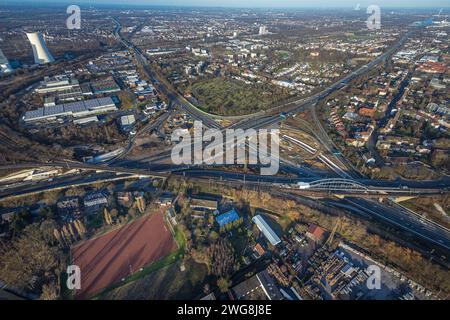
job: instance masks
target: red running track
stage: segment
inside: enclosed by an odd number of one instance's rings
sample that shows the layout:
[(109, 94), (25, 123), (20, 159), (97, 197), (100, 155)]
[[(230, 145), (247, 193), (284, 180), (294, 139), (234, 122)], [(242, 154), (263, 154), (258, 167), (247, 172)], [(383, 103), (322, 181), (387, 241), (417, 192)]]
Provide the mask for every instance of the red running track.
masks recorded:
[(73, 248), (72, 249), (73, 264), (79, 266), (81, 271), (81, 289), (76, 291), (76, 298), (81, 299), (86, 299), (115, 283), (119, 282), (123, 278), (133, 273), (138, 272), (140, 268), (148, 265), (162, 258), (175, 250), (177, 246), (170, 232), (165, 225), (162, 213), (158, 212), (149, 216), (141, 217), (132, 223), (99, 237), (95, 238)]

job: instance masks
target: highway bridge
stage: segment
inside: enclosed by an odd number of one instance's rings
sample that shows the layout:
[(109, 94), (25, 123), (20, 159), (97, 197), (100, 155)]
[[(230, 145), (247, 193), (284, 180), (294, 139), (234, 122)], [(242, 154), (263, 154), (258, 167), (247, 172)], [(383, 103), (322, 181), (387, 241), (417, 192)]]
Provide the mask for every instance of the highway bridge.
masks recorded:
[[(285, 120), (279, 116), (281, 112), (285, 112), (287, 116), (291, 116), (309, 108), (313, 108), (321, 100), (328, 96), (332, 93), (343, 88), (356, 78), (368, 72), (376, 66), (384, 61), (403, 45), (406, 40), (415, 30), (412, 30), (404, 35), (397, 43), (384, 53), (366, 65), (361, 67), (329, 87), (318, 93), (308, 98), (304, 98), (281, 105), (262, 113), (260, 112), (246, 116), (240, 121), (230, 126), (229, 128), (236, 129), (254, 129), (269, 128)], [(221, 128), (219, 124), (213, 120), (214, 116), (202, 111), (193, 105), (177, 92), (161, 82), (156, 80), (157, 76), (155, 72), (149, 68), (147, 59), (140, 49), (121, 37), (120, 33), (121, 25), (115, 18), (114, 20), (116, 24), (115, 35), (126, 47), (135, 52), (137, 60), (142, 65), (157, 89), (183, 110), (189, 114), (196, 120), (202, 121), (203, 125), (208, 128)], [(362, 176), (342, 155), (338, 154), (337, 150), (319, 123), (319, 128), (322, 134), (318, 137), (321, 143), (325, 145), (331, 154), (331, 157), (323, 154), (318, 155), (318, 159), (342, 178), (348, 179), (357, 178), (362, 178)], [(159, 156), (156, 160), (161, 161), (170, 160), (171, 152), (167, 151)], [(128, 153), (132, 146), (126, 149)], [(287, 162), (282, 164), (290, 166)], [(222, 129), (224, 135), (226, 129)], [(281, 158), (279, 162), (283, 162)]]
[[(0, 170), (18, 170), (26, 168), (37, 168), (54, 167), (83, 170), (86, 174), (77, 176), (56, 178), (52, 181), (35, 182), (28, 184), (21, 183), (19, 188), (0, 186), (0, 198), (50, 190), (57, 188), (66, 188), (77, 185), (84, 185), (104, 181), (111, 181), (122, 174), (124, 178), (135, 178), (144, 177), (165, 179), (173, 175), (185, 176), (195, 180), (204, 180), (211, 179), (217, 182), (237, 186), (247, 185), (277, 192), (285, 195), (295, 193), (295, 198), (303, 193), (309, 196), (313, 194), (322, 195), (327, 194), (349, 196), (354, 196), (347, 205), (383, 219), (383, 211), (387, 207), (361, 198), (369, 196), (382, 197), (401, 195), (431, 195), (447, 192), (450, 182), (449, 178), (436, 181), (388, 181), (368, 180), (354, 175), (350, 168), (346, 172), (332, 160), (320, 153), (321, 161), (335, 168), (335, 172), (341, 177), (337, 178), (270, 176), (264, 176), (216, 170), (210, 168), (165, 166), (150, 164), (145, 164), (147, 168), (120, 167), (113, 160), (108, 164), (89, 164), (72, 161), (57, 161), (46, 163), (40, 163), (18, 164), (0, 167)], [(374, 67), (381, 63), (401, 46), (412, 31), (402, 37), (400, 41), (380, 57), (350, 74), (330, 87), (311, 97), (295, 101), (275, 108), (266, 113), (250, 115), (230, 127), (237, 129), (255, 129), (271, 127), (284, 120), (279, 113), (285, 111), (287, 116), (293, 115), (310, 107), (314, 107), (317, 102), (345, 86), (354, 79), (366, 73)], [(115, 36), (128, 48), (136, 53), (136, 57), (154, 82), (156, 88), (170, 98), (172, 102), (178, 105), (195, 119), (203, 121), (205, 127), (217, 128), (221, 127), (207, 114), (200, 111), (178, 94), (163, 86), (160, 82), (155, 80), (156, 76), (148, 66), (147, 60), (140, 50), (120, 37), (120, 25), (117, 21)], [(403, 225), (406, 213), (400, 210), (389, 211), (390, 216), (382, 221), (407, 229), (412, 229), (413, 233), (423, 238), (448, 248), (447, 235), (442, 233), (440, 229), (418, 227), (419, 220), (410, 217)], [(125, 150), (123, 156), (133, 148), (134, 140), (130, 139), (128, 146)], [(145, 129), (152, 130), (155, 125), (150, 125)], [(318, 151), (310, 147), (310, 153)], [(157, 120), (156, 127), (161, 124)]]
[(322, 191), (331, 192), (335, 191), (340, 192), (344, 191), (345, 192), (357, 192), (368, 193), (372, 190), (367, 186), (354, 180), (346, 179), (341, 179), (323, 179), (311, 182), (307, 189), (313, 191)]
[(403, 210), (386, 206), (370, 200), (371, 197), (380, 198), (400, 196), (424, 196), (438, 194), (442, 192), (443, 187), (447, 188), (450, 184), (449, 178), (436, 181), (411, 182), (411, 189), (406, 181), (376, 181), (372, 180), (360, 181), (338, 178), (332, 179), (296, 178), (252, 175), (216, 170), (205, 170), (182, 168), (170, 173), (164, 172), (158, 172), (142, 169), (128, 169), (101, 165), (85, 164), (67, 161), (55, 163), (37, 164), (25, 164), (0, 167), (0, 170), (6, 169), (58, 167), (62, 168), (87, 170), (83, 173), (73, 176), (52, 179), (39, 182), (24, 182), (9, 186), (0, 186), (0, 199), (21, 196), (54, 190), (58, 190), (104, 182), (108, 182), (127, 179), (150, 178), (158, 178), (167, 179), (171, 174), (176, 174), (200, 181), (212, 180), (216, 183), (234, 187), (244, 186), (286, 196), (309, 198), (310, 203), (315, 198), (333, 199), (337, 194), (349, 200), (346, 208), (366, 213), (370, 217), (375, 217), (386, 223), (411, 233), (420, 238), (444, 248), (450, 249), (449, 232), (439, 225), (428, 222)]
[(31, 163), (25, 163), (6, 165), (0, 166), (0, 170), (11, 171), (25, 169), (60, 168), (69, 170), (74, 169), (122, 174), (138, 175), (146, 177), (166, 179), (172, 175), (176, 175), (197, 178), (201, 177), (220, 180), (235, 180), (249, 183), (254, 182), (262, 184), (277, 185), (288, 185), (292, 188), (298, 187), (298, 183), (308, 183), (310, 191), (339, 191), (343, 192), (351, 190), (360, 192), (397, 193), (412, 194), (424, 192), (447, 192), (450, 185), (450, 178), (445, 178), (438, 180), (423, 181), (403, 180), (387, 181), (389, 180), (355, 179), (331, 178), (323, 179), (315, 177), (263, 176), (255, 174), (248, 174), (237, 172), (233, 172), (216, 169), (210, 169), (193, 166), (185, 166), (150, 165), (145, 168), (134, 168), (124, 167), (102, 164), (90, 164), (67, 160), (42, 163), (37, 162)]

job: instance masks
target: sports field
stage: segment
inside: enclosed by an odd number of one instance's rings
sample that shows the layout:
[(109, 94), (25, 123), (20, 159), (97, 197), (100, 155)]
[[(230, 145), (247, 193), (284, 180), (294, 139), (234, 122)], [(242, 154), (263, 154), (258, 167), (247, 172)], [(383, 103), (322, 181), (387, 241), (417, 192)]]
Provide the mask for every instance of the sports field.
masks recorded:
[(131, 223), (125, 226), (72, 248), (73, 263), (81, 268), (81, 289), (76, 292), (76, 298), (81, 299), (86, 299), (133, 273), (139, 272), (139, 269), (152, 263), (164, 257), (176, 249), (177, 247), (172, 235), (164, 223), (162, 213), (155, 213), (149, 216), (142, 217)]

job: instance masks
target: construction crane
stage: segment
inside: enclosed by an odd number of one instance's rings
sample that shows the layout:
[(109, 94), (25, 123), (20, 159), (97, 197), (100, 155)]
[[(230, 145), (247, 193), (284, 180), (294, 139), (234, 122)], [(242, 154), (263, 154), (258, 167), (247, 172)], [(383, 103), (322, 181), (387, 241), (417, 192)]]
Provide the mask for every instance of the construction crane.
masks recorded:
[(339, 217), (335, 225), (332, 230), (331, 234), (330, 235), (324, 244), (324, 248), (326, 246), (330, 246), (332, 243), (337, 230), (341, 223), (341, 217)]

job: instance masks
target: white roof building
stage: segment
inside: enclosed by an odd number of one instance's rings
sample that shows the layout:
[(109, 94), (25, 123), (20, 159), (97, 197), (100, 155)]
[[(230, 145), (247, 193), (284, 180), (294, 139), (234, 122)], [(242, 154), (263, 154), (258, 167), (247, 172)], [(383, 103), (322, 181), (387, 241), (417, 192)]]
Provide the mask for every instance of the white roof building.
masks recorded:
[(124, 126), (129, 126), (134, 124), (136, 120), (134, 115), (126, 115), (121, 117), (121, 125)]
[(258, 228), (264, 235), (269, 241), (273, 246), (275, 246), (281, 242), (281, 240), (278, 236), (267, 223), (261, 215), (256, 215), (258, 216), (253, 217), (252, 221), (256, 224)]
[(35, 92), (40, 94), (55, 93), (60, 91), (64, 91), (72, 89), (79, 87), (79, 83), (78, 80), (69, 78), (67, 75), (57, 75), (53, 77), (45, 77), (44, 81), (42, 81), (39, 87), (35, 89)]
[(117, 110), (117, 107), (111, 97), (104, 97), (106, 98), (101, 98), (82, 101), (65, 104), (62, 104), (40, 108), (36, 110), (26, 112), (22, 119), (26, 122), (43, 121), (52, 121), (62, 117), (71, 117), (75, 118), (88, 117)]

